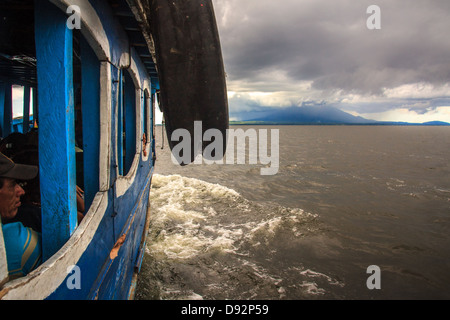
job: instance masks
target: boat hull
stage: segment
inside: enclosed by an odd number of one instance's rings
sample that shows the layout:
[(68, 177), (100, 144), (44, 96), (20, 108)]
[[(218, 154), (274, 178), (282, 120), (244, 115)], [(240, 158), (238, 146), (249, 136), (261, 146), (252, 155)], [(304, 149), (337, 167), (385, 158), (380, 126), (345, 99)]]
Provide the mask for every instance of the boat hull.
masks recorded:
[[(103, 217), (92, 239), (77, 263), (79, 274), (79, 280), (75, 276), (75, 271), (71, 271), (69, 264), (66, 270), (66, 277), (61, 284), (47, 299), (83, 299), (120, 300), (134, 298), (131, 289), (134, 274), (139, 272), (142, 254), (145, 249), (145, 238), (147, 233), (146, 222), (150, 213), (148, 199), (150, 190), (152, 169), (143, 181), (135, 182), (136, 186), (131, 188), (120, 198), (114, 199), (113, 190), (108, 191), (109, 204)], [(75, 288), (75, 281), (79, 281), (79, 288)], [(126, 193), (138, 193), (140, 194), (131, 196)], [(116, 234), (111, 234), (113, 229)], [(133, 198), (137, 201), (129, 201)], [(115, 231), (120, 228), (120, 232)]]
[(71, 300), (92, 299), (107, 300), (114, 299), (118, 300), (133, 298), (135, 276), (139, 271), (145, 246), (150, 211), (148, 198), (150, 190), (153, 168), (149, 165), (150, 159), (141, 160), (135, 166), (140, 168), (139, 175), (131, 175), (123, 178), (128, 180), (129, 185), (125, 193), (118, 197), (114, 195), (120, 187), (120, 183), (109, 190), (97, 194), (89, 211), (78, 228), (66, 244), (53, 256), (37, 269), (25, 277), (11, 281), (0, 291), (0, 299), (55, 300)]

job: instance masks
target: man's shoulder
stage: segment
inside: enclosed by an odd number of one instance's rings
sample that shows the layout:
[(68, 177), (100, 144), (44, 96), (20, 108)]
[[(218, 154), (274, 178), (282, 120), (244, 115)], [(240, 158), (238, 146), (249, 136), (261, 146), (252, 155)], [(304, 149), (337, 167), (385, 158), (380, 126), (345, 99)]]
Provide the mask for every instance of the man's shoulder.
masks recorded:
[(23, 236), (23, 234), (27, 232), (27, 228), (20, 222), (13, 222), (5, 224), (2, 225), (3, 229), (4, 239), (12, 237), (16, 238), (22, 236)]
[(10, 274), (14, 274), (25, 275), (40, 263), (41, 256), (40, 243), (40, 234), (30, 228), (25, 227), (21, 222), (14, 222), (3, 225), (3, 233), (8, 263), (8, 267)]
[(22, 251), (26, 241), (31, 235), (33, 231), (29, 228), (25, 227), (21, 222), (14, 222), (3, 225), (3, 233), (6, 249), (14, 249), (20, 251)]

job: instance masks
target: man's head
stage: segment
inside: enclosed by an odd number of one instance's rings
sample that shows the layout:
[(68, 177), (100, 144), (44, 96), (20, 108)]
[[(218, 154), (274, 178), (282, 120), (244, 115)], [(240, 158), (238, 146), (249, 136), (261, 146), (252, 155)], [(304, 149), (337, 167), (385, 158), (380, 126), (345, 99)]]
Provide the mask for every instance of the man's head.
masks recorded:
[(10, 219), (15, 217), (21, 204), (20, 197), (26, 193), (20, 185), (22, 181), (33, 179), (38, 174), (38, 168), (35, 166), (16, 164), (10, 159), (1, 153), (0, 154), (0, 213), (2, 218)]

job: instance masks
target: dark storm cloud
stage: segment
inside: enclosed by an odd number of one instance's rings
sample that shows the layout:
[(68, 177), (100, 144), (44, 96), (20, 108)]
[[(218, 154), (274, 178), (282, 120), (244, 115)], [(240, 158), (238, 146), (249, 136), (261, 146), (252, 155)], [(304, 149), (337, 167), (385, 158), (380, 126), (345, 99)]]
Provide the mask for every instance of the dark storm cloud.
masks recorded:
[[(296, 82), (311, 81), (311, 89), (321, 91), (325, 95), (329, 92), (353, 93), (363, 95), (381, 95), (387, 90), (407, 84), (424, 83), (437, 87), (450, 83), (450, 1), (444, 0), (381, 0), (360, 1), (338, 0), (215, 0), (214, 2), (221, 38), (226, 69), (230, 85), (234, 90), (242, 83), (255, 84), (255, 91), (261, 90), (283, 91), (285, 86)], [(369, 30), (366, 26), (366, 21), (370, 15), (365, 12), (372, 3), (378, 5), (381, 10), (381, 30)], [(273, 81), (269, 78), (273, 72), (284, 75), (283, 81)], [(263, 85), (265, 75), (271, 84), (268, 88)]]

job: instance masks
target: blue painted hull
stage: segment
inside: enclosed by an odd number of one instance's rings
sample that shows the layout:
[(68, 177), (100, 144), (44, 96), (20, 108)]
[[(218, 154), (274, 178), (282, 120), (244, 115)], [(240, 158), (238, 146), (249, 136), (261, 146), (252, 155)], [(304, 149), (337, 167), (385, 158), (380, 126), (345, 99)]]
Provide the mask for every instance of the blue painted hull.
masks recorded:
[[(46, 299), (97, 299), (104, 300), (132, 298), (133, 276), (139, 272), (142, 254), (145, 249), (146, 223), (149, 203), (148, 199), (153, 169), (147, 170), (147, 174), (141, 174), (130, 189), (120, 198), (114, 199), (113, 190), (109, 190), (108, 196), (111, 200), (94, 236), (79, 260), (76, 264), (80, 269), (80, 289), (69, 289), (71, 273), (68, 273), (66, 280)], [(111, 252), (119, 239), (125, 235), (125, 239), (118, 250), (116, 258), (111, 258)], [(117, 210), (117, 214), (115, 214), (114, 206)]]

